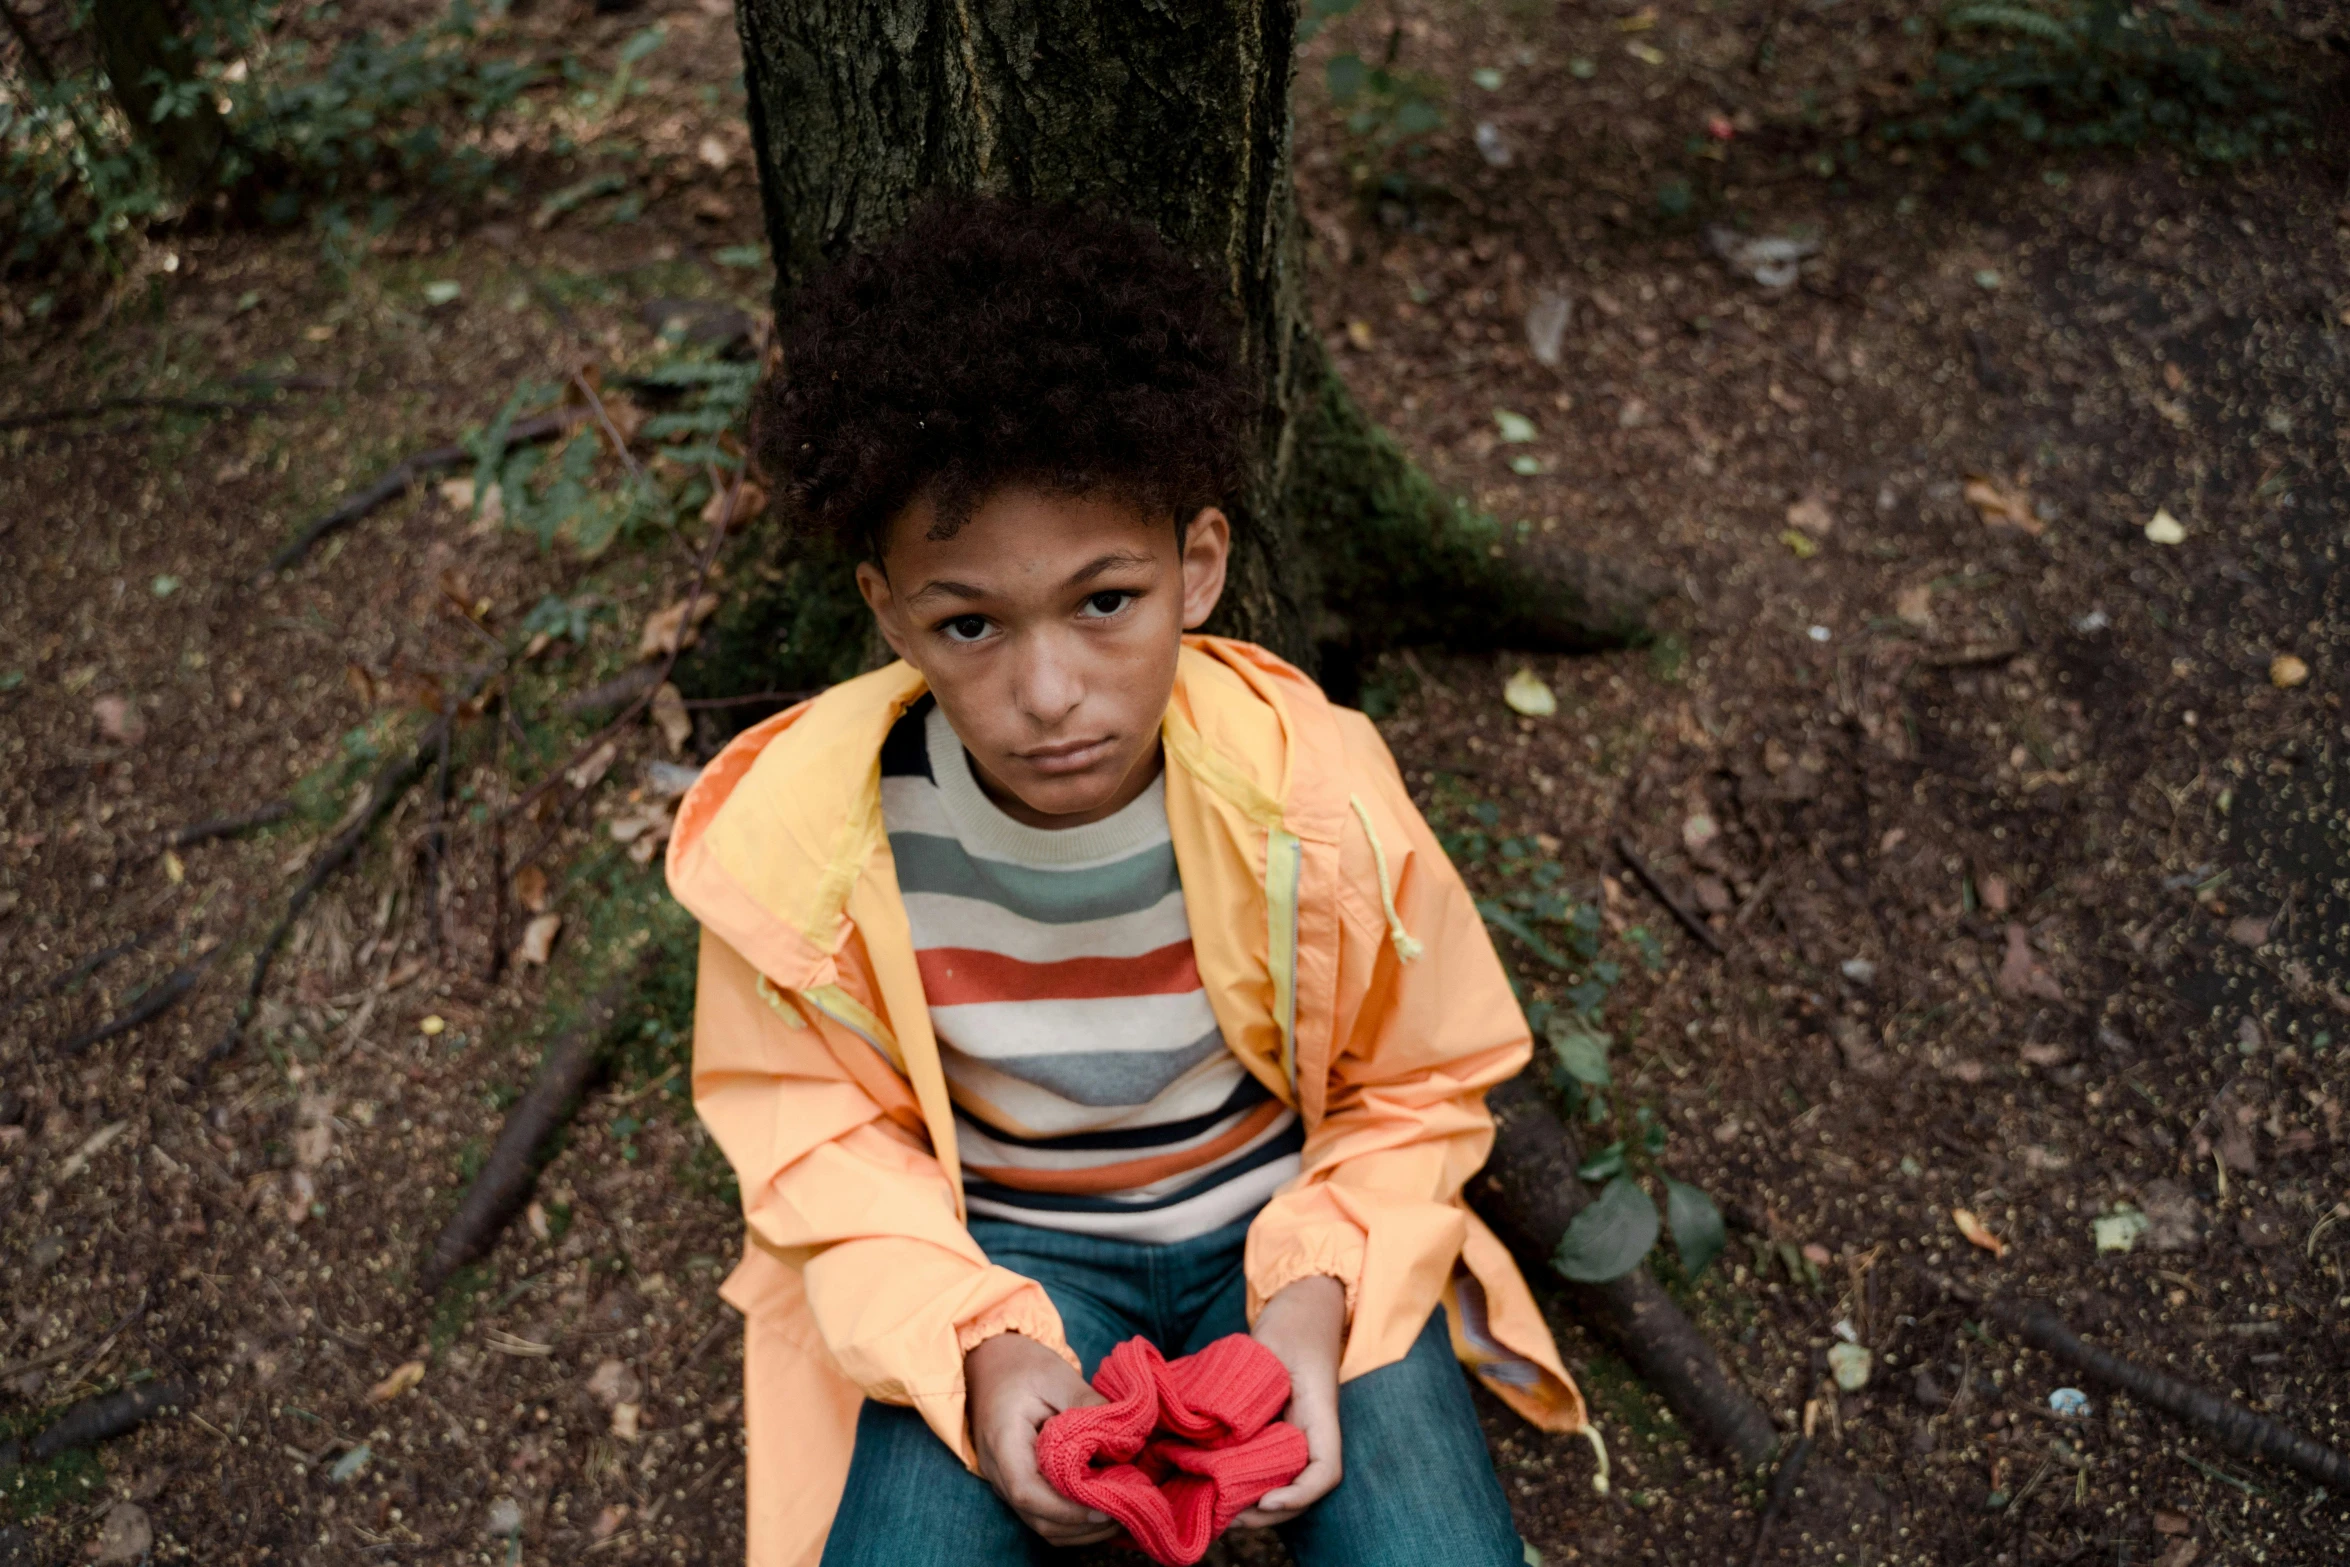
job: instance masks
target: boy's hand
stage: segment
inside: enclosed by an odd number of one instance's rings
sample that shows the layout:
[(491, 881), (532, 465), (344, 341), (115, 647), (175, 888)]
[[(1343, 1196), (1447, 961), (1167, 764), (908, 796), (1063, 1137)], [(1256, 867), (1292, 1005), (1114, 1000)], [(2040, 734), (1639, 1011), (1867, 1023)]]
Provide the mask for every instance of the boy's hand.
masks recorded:
[(1086, 1545), (1114, 1537), (1119, 1527), (1104, 1514), (1064, 1498), (1041, 1475), (1035, 1457), (1038, 1429), (1061, 1410), (1106, 1402), (1077, 1371), (1046, 1345), (1009, 1331), (989, 1337), (966, 1354), (964, 1364), (968, 1421), (981, 1475), (1027, 1525), (1054, 1546)]
[(1336, 1279), (1317, 1275), (1287, 1285), (1266, 1304), (1251, 1335), (1279, 1358), (1289, 1373), (1293, 1393), (1283, 1417), (1302, 1431), (1308, 1441), (1309, 1463), (1291, 1484), (1273, 1491), (1235, 1519), (1237, 1527), (1263, 1528), (1288, 1523), (1339, 1484), (1343, 1472), (1338, 1407), (1338, 1370), (1345, 1338), (1345, 1287)]

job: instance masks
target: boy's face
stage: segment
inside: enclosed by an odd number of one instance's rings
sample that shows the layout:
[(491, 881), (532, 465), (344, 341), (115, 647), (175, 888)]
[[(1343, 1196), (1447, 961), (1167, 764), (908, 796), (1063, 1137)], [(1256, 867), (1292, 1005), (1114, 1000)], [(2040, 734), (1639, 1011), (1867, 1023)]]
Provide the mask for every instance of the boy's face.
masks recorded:
[(1157, 773), (1159, 726), (1172, 691), (1181, 633), (1204, 622), (1221, 596), (1229, 553), (1230, 529), (1223, 512), (1204, 508), (1179, 537), (1169, 521), (1105, 496), (1067, 496), (1014, 485), (989, 495), (950, 539), (931, 538), (936, 511), (927, 496), (910, 505), (888, 528), (880, 564), (859, 564), (858, 584), (891, 648), (923, 674), (992, 799), (1017, 820), (1042, 827), (1075, 826), (1107, 816), (1139, 795)]

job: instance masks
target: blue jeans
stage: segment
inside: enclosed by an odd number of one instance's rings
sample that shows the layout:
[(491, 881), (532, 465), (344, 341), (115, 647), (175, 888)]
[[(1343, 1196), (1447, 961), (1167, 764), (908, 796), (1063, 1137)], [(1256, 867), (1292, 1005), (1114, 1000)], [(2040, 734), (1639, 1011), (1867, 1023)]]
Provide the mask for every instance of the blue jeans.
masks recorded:
[[(1280, 1533), (1301, 1567), (1522, 1567), (1523, 1551), (1439, 1309), (1404, 1359), (1343, 1384), (1339, 1393), (1345, 1476), (1340, 1485)], [(1162, 1246), (1114, 1241), (977, 1218), (969, 1230), (992, 1261), (1039, 1281), (1060, 1312), (1067, 1338), (1089, 1375), (1115, 1345), (1139, 1333), (1172, 1358), (1247, 1328), (1242, 1260), (1247, 1219), (1191, 1241)], [(823, 1567), (1051, 1567), (1078, 1559), (1038, 1537), (906, 1407), (869, 1402), (862, 1407), (846, 1489), (823, 1556)]]

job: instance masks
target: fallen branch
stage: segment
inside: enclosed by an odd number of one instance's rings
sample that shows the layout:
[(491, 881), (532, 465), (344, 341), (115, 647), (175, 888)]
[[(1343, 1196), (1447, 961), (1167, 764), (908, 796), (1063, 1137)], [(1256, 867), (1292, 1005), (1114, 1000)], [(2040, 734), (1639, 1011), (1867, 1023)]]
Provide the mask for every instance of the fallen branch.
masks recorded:
[(29, 1438), (14, 1438), (0, 1443), (0, 1469), (31, 1462), (43, 1462), (73, 1448), (85, 1447), (126, 1434), (156, 1415), (185, 1406), (194, 1400), (194, 1388), (182, 1382), (170, 1381), (144, 1384), (83, 1400), (68, 1409), (58, 1420)]
[[(1778, 1458), (1782, 1440), (1767, 1411), (1733, 1382), (1710, 1344), (1642, 1266), (1606, 1284), (1568, 1283), (1565, 1293), (1583, 1321), (1608, 1339), (1694, 1435), (1751, 1475)], [(1496, 1140), (1488, 1165), (1471, 1189), (1473, 1205), (1530, 1271), (1545, 1276), (1568, 1225), (1590, 1200), (1575, 1173), (1580, 1159), (1574, 1141), (1535, 1082), (1521, 1076), (1488, 1092), (1487, 1103), (1496, 1121)]]
[[(429, 449), (401, 461), (374, 483), (308, 524), (296, 537), (274, 554), (260, 575), (263, 579), (297, 564), (324, 538), (358, 521), (382, 505), (399, 496), (425, 476), (458, 466), (474, 455), (471, 449), (459, 443)], [(552, 439), (569, 431), (584, 415), (580, 408), (556, 409), (516, 421), (507, 432), (507, 445), (524, 445)]]
[(75, 1056), (98, 1044), (131, 1032), (156, 1019), (190, 995), (214, 960), (214, 955), (208, 955), (195, 963), (178, 969), (146, 989), (132, 1006), (116, 1017), (92, 1029), (61, 1041), (56, 1047), (57, 1053), (68, 1057)]
[(1635, 876), (1667, 909), (1689, 933), (1718, 957), (1725, 955), (1726, 950), (1721, 940), (1704, 920), (1682, 902), (1664, 883), (1638, 852), (1627, 835), (1619, 834), (1615, 840), (1615, 847)]
[(302, 912), (330, 878), (354, 857), (376, 824), (422, 772), (481, 683), (477, 678), (426, 730), (415, 746), (383, 764), (371, 782), (368, 797), (354, 819), (314, 860), (288, 901), (286, 909), (259, 946), (245, 993), (221, 1038), (211, 1046), (196, 1069), (199, 1083), (217, 1063), (235, 1049), (256, 1008), (276, 956)]
[(1994, 1301), (1987, 1308), (1992, 1317), (2025, 1342), (2098, 1381), (2209, 1433), (2232, 1450), (2287, 1465), (2335, 1493), (2350, 1489), (2350, 1457), (2219, 1394), (2117, 1356), (2081, 1341), (2044, 1302)]
[(253, 829), (275, 823), (290, 814), (292, 807), (290, 801), (280, 800), (247, 811), (210, 818), (175, 830), (166, 836), (164, 846), (177, 849), (220, 838), (237, 836)]
[(662, 954), (649, 942), (643, 954), (597, 992), (576, 1024), (550, 1047), (527, 1091), (511, 1110), (496, 1142), (456, 1212), (438, 1236), (419, 1274), (419, 1291), (428, 1294), (439, 1288), (456, 1270), (488, 1250), (526, 1201), (537, 1175), (539, 1151), (547, 1139), (571, 1117), (579, 1097), (601, 1068), (614, 1023)]

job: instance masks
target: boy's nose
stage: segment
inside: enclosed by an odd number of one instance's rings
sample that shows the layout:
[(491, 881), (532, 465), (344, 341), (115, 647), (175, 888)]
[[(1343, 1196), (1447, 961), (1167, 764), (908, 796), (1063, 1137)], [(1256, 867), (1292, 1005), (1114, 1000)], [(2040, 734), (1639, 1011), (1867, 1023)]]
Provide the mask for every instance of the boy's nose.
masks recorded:
[(1014, 699), (1023, 715), (1048, 730), (1065, 720), (1083, 698), (1083, 682), (1075, 665), (1074, 650), (1060, 645), (1060, 638), (1040, 637), (1029, 639), (1015, 676)]

